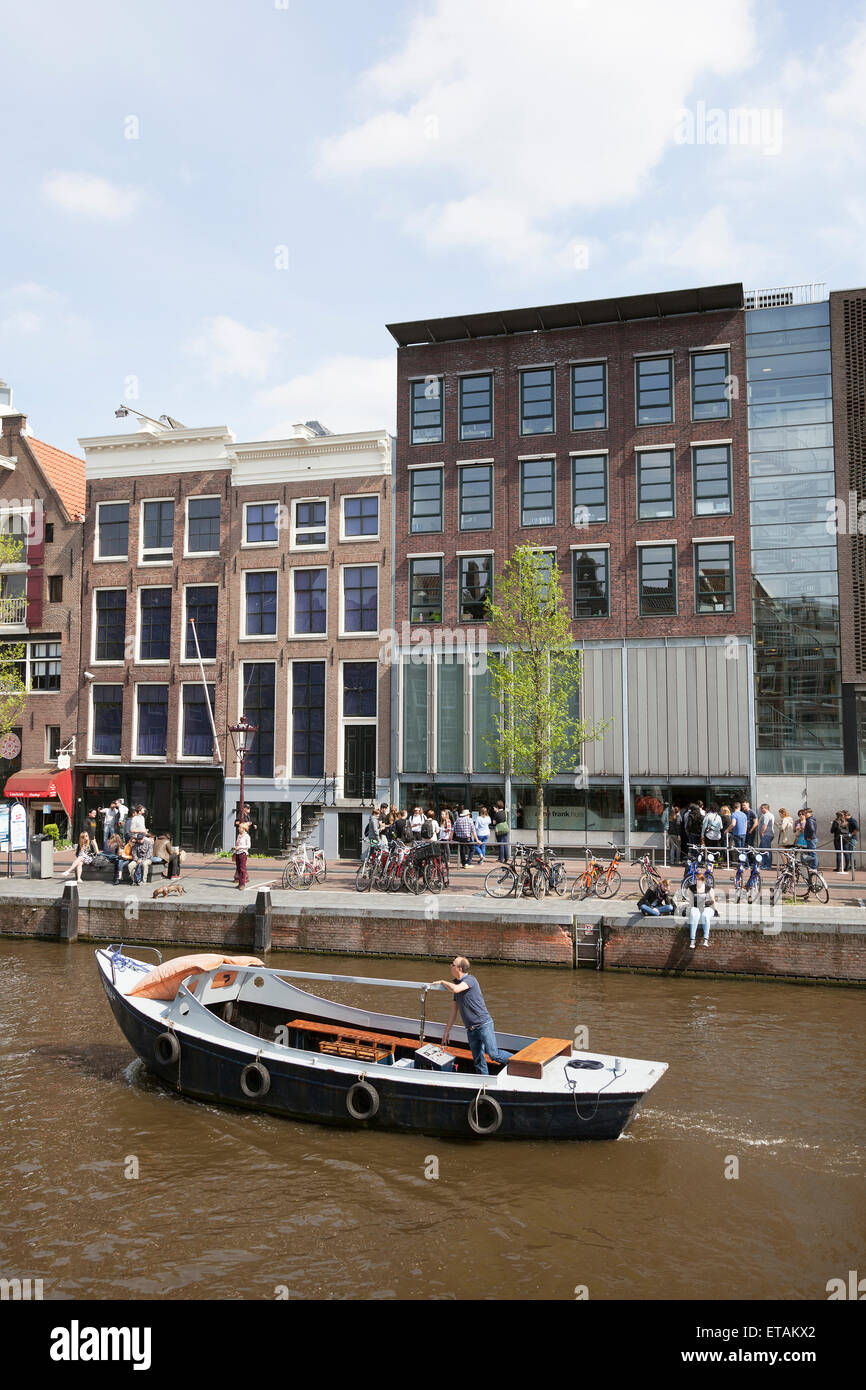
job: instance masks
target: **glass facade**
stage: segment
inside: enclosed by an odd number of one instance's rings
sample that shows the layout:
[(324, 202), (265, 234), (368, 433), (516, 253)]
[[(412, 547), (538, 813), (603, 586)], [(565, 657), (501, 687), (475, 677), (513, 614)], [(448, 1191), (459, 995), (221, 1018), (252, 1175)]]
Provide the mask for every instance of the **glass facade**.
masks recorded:
[(463, 704), (464, 670), (462, 664), (442, 662), (437, 669), (437, 691), (438, 697), (437, 716), (438, 732), (437, 765), (440, 772), (452, 773), (465, 771), (465, 760), (463, 746), (464, 712)]
[(757, 755), (758, 774), (830, 774), (843, 772), (841, 660), (836, 535), (828, 520), (834, 484), (828, 300), (823, 302), (752, 311), (746, 314)]
[(403, 664), (402, 679), (403, 688), (402, 727), (403, 736), (402, 767), (405, 772), (427, 774), (428, 768), (427, 733), (428, 725), (427, 708), (428, 666), (421, 662), (408, 661)]

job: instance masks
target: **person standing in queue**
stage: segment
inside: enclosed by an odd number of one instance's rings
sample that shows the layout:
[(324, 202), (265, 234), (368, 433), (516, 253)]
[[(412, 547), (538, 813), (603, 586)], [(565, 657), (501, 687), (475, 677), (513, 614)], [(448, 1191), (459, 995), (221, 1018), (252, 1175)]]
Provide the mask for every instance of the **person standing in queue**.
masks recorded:
[(443, 1034), (442, 1045), (446, 1047), (459, 1010), (464, 1025), (472, 1054), (475, 1073), (488, 1075), (487, 1055), (492, 1061), (506, 1063), (512, 1054), (498, 1048), (493, 1021), (489, 1013), (477, 980), (470, 974), (470, 962), (463, 956), (456, 956), (451, 965), (451, 980), (441, 980), (433, 982), (450, 990), (453, 996), (450, 1012)]

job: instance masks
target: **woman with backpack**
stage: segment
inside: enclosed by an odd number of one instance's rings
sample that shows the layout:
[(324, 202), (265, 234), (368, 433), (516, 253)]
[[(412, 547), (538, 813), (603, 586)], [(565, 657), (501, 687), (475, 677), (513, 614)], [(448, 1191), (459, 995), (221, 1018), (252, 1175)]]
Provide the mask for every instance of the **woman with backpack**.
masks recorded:
[(707, 848), (717, 850), (721, 849), (723, 824), (717, 803), (712, 802), (703, 819), (701, 829), (701, 843)]
[(494, 838), (497, 845), (499, 862), (507, 862), (509, 857), (509, 826), (507, 814), (502, 800), (499, 800), (494, 808), (492, 820)]

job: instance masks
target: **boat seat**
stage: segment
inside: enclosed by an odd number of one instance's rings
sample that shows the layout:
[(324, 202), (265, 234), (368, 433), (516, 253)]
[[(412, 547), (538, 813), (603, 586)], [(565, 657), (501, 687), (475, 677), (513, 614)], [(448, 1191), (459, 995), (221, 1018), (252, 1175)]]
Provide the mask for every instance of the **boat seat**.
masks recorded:
[(570, 1055), (573, 1043), (569, 1040), (550, 1038), (539, 1038), (511, 1056), (507, 1064), (507, 1072), (512, 1075), (537, 1079), (542, 1079), (544, 1065), (562, 1055)]
[[(346, 1045), (369, 1048), (384, 1047), (392, 1052), (396, 1048), (403, 1048), (415, 1050), (421, 1045), (419, 1038), (407, 1038), (366, 1030), (361, 1030), (302, 1019), (292, 1019), (285, 1024), (287, 1028), (310, 1033), (331, 1040), (344, 1041)], [(445, 1050), (458, 1058), (472, 1060), (472, 1054), (470, 1049), (449, 1044)], [(320, 1042), (320, 1050), (343, 1055), (356, 1056), (354, 1052), (342, 1053), (334, 1046)], [(380, 1060), (368, 1057), (363, 1060)], [(487, 1055), (488, 1063), (493, 1060)]]

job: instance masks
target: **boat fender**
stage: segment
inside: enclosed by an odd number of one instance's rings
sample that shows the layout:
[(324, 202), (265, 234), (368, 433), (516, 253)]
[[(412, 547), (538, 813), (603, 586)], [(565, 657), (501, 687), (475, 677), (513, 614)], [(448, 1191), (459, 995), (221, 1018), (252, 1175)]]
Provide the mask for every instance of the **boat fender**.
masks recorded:
[[(469, 1125), (476, 1134), (483, 1136), (491, 1135), (497, 1132), (501, 1125), (503, 1116), (501, 1107), (496, 1099), (486, 1094), (486, 1089), (482, 1088), (470, 1104), (468, 1112)], [(481, 1106), (486, 1107), (486, 1118), (482, 1119)]]
[(243, 1068), (240, 1079), (241, 1089), (246, 1096), (252, 1098), (260, 1098), (267, 1094), (270, 1088), (271, 1080), (270, 1075), (266, 1067), (257, 1059)]
[(366, 1120), (376, 1115), (379, 1109), (380, 1099), (379, 1094), (373, 1086), (362, 1078), (349, 1089), (346, 1098), (346, 1103), (349, 1114), (354, 1118), (360, 1120)]
[(174, 1032), (163, 1032), (155, 1040), (155, 1051), (157, 1060), (165, 1065), (177, 1062), (180, 1054), (180, 1045)]

